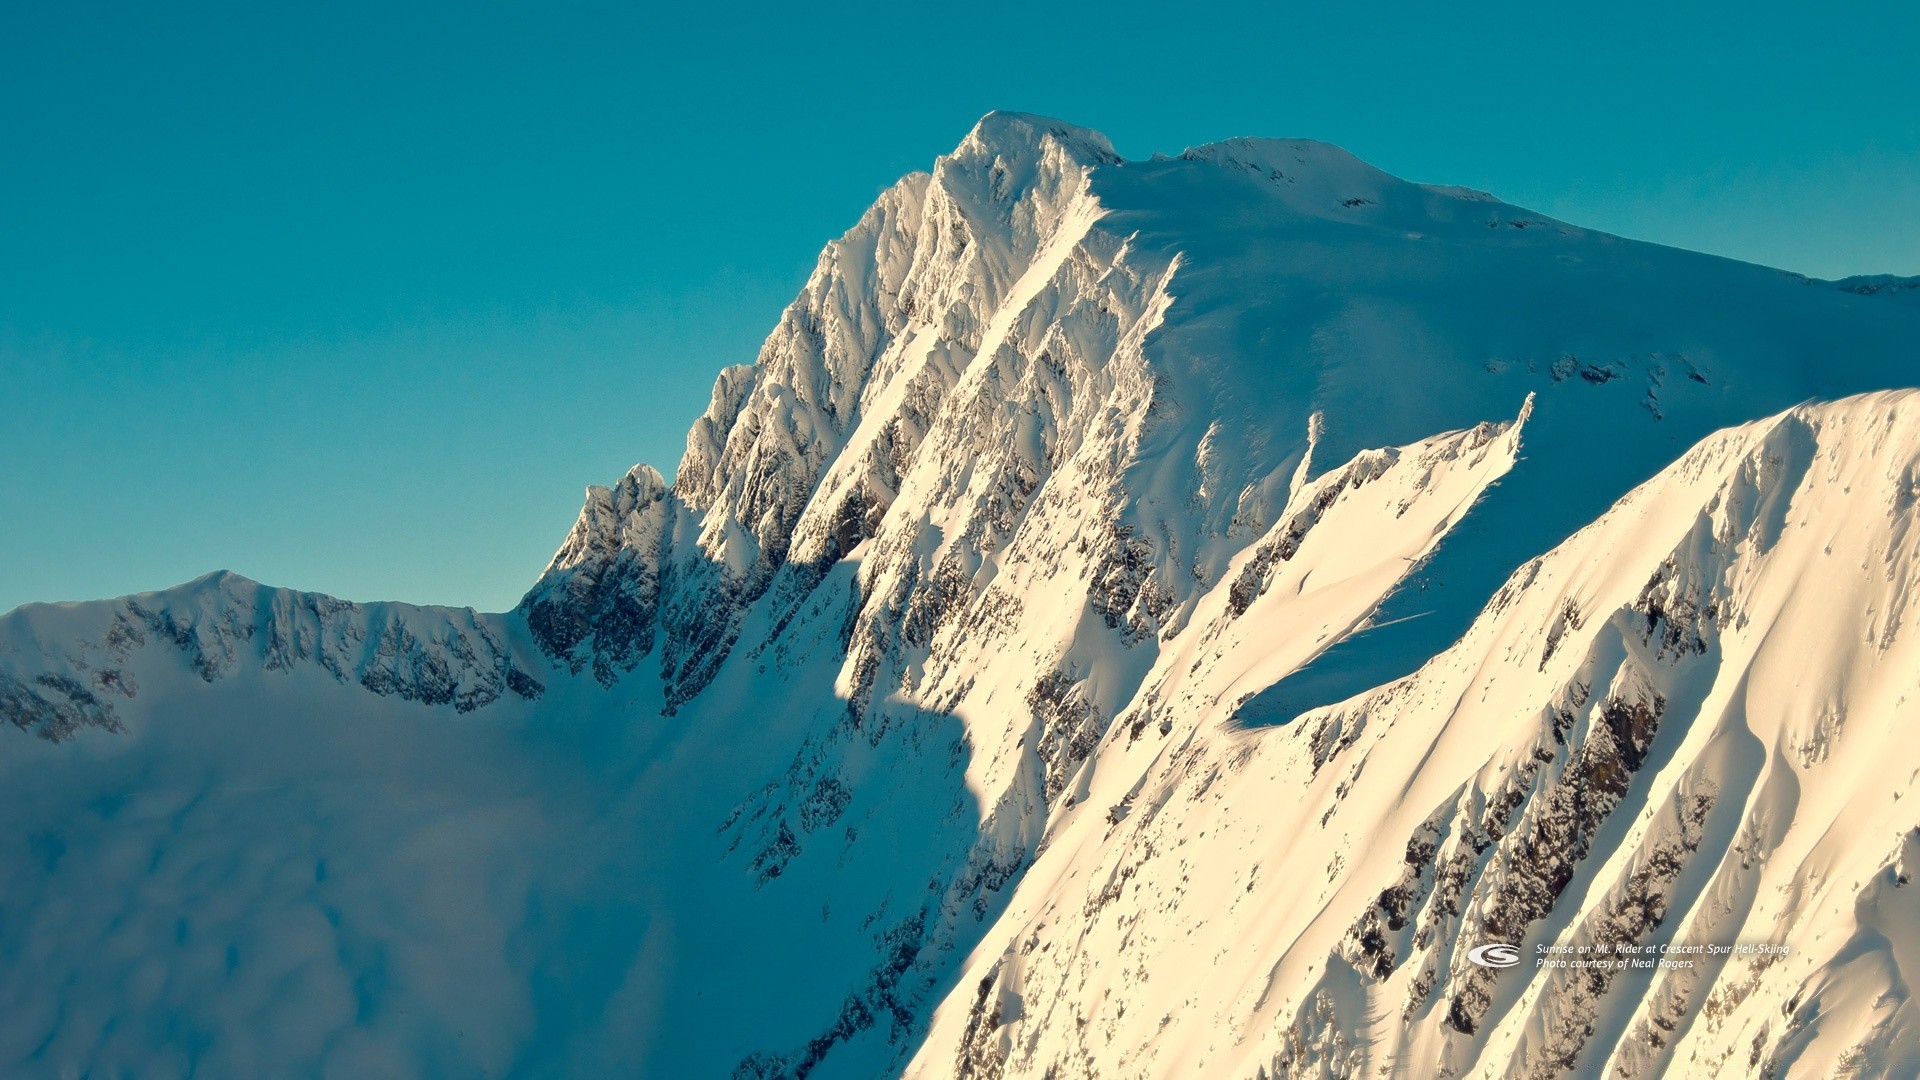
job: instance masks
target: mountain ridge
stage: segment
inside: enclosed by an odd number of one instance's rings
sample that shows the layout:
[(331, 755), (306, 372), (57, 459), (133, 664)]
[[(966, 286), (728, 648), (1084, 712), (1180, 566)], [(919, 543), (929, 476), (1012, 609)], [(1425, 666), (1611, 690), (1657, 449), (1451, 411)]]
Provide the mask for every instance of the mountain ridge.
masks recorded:
[[(673, 487), (692, 510), (712, 514), (724, 492), (709, 479), (723, 473), (755, 479), (754, 489), (735, 488), (740, 507), (721, 507), (731, 525), (704, 525), (700, 543), (711, 564), (727, 568), (712, 585), (748, 603), (767, 587), (795, 532), (826, 531), (833, 541), (814, 540), (808, 559), (844, 551), (889, 499), (884, 476), (876, 493), (863, 488), (856, 507), (840, 491), (820, 492), (821, 514), (840, 516), (832, 525), (799, 521), (818, 485), (850, 482), (824, 475), (826, 458), (852, 440), (923, 428), (960, 373), (936, 364), (937, 380), (924, 369), (925, 359), (893, 345), (909, 328), (920, 294), (939, 291), (940, 258), (969, 258), (953, 238), (1010, 228), (1025, 247), (987, 251), (983, 291), (992, 299), (1042, 255), (1050, 226), (1070, 229), (1051, 238), (1076, 244), (1097, 232), (1111, 251), (1134, 251), (1143, 233), (1127, 227), (1126, 183), (1096, 184), (1098, 176), (1145, 168), (1153, 180), (1189, 180), (1197, 172), (1226, 175), (1232, 196), (1197, 201), (1211, 212), (1247, 197), (1244, 180), (1265, 181), (1269, 203), (1277, 192), (1289, 233), (1315, 220), (1380, 233), (1379, 217), (1441, 214), (1438, 223), (1458, 225), (1463, 214), (1529, 247), (1528, 228), (1585, 244), (1643, 246), (1578, 229), (1503, 204), (1432, 194), (1432, 189), (1396, 180), (1331, 145), (1304, 140), (1227, 140), (1142, 164), (1120, 160), (1103, 137), (1044, 117), (990, 113), (931, 174), (914, 174), (889, 191), (855, 229), (831, 246), (754, 370), (729, 369), (715, 385), (714, 404), (695, 426)], [(1414, 408), (1404, 393), (1385, 414), (1412, 413), (1412, 418), (1378, 432), (1352, 431), (1356, 403), (1313, 400), (1324, 396), (1370, 396), (1394, 380), (1365, 379), (1350, 388), (1325, 382), (1318, 387), (1295, 380), (1268, 396), (1297, 410), (1292, 424), (1259, 423), (1216, 440), (1268, 452), (1232, 471), (1267, 503), (1304, 453), (1307, 422), (1318, 412), (1333, 460), (1509, 413), (1531, 387), (1514, 387), (1503, 400), (1484, 387), (1450, 409)], [(1470, 365), (1471, 377), (1525, 369), (1552, 386), (1608, 383), (1628, 375), (1645, 389), (1635, 404), (1658, 421), (1689, 407), (1688, 397), (1710, 386), (1709, 362), (1676, 350), (1640, 353), (1617, 345), (1586, 361), (1570, 347), (1546, 355), (1487, 356)], [(1674, 439), (1689, 438), (1820, 392), (1870, 389), (1884, 383), (1872, 378), (1830, 387), (1803, 378), (1800, 387), (1763, 392), (1760, 401), (1689, 418)], [(1559, 523), (1560, 536), (1543, 529), (1515, 545), (1512, 563), (1550, 545), (1664, 462), (1657, 445), (1627, 474)], [(754, 393), (809, 403), (805, 427), (768, 441), (768, 423), (745, 402)], [(958, 337), (961, 355), (992, 351), (968, 337), (985, 321), (976, 303), (957, 305), (970, 324), (940, 327), (942, 338)], [(670, 679), (697, 689), (707, 670), (676, 659)], [(1185, 249), (1158, 252), (1139, 273), (1169, 274)], [(1178, 341), (1143, 359), (1161, 370), (1190, 350)], [(1246, 353), (1240, 343), (1201, 339), (1200, 351), (1216, 355)], [(1419, 397), (1431, 403), (1462, 398), (1458, 390), (1430, 384)], [(1220, 513), (1237, 518), (1258, 510), (1222, 506), (1204, 532), (1224, 532)], [(945, 233), (928, 233), (922, 200), (931, 200)], [(1783, 286), (1798, 279), (1771, 270), (1745, 269)], [(796, 367), (809, 347), (821, 351), (820, 367)], [(724, 648), (724, 634), (694, 639), (700, 649)], [(729, 441), (744, 414), (755, 438)], [(1067, 218), (1067, 204), (1081, 201), (1087, 221)], [(884, 450), (888, 455), (912, 451), (910, 437)], [(1306, 375), (1321, 366), (1309, 356), (1295, 369)], [(1210, 543), (1206, 535), (1187, 535), (1189, 548)], [(1238, 412), (1212, 401), (1216, 416)], [(610, 651), (626, 656), (632, 650), (614, 641)], [(1197, 439), (1180, 454), (1197, 457)], [(800, 468), (781, 467), (798, 452)], [(808, 341), (818, 331), (839, 336)]]

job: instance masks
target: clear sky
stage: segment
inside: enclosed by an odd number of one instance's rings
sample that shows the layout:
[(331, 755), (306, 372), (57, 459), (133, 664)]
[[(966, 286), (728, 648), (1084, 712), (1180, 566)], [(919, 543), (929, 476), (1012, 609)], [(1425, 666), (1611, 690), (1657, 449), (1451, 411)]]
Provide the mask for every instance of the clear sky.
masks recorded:
[(511, 607), (565, 534), (587, 483), (609, 483), (641, 459), (670, 474), (718, 367), (749, 360), (823, 245), (900, 173), (926, 167), (993, 107), (1045, 113), (1103, 130), (1132, 158), (1240, 134), (1330, 140), (1407, 179), (1465, 184), (1583, 225), (1825, 276), (1920, 269), (1920, 4), (1523, 4), (1045, 4), (723, 5), (104, 3), (0, 4), (0, 607), (160, 588), (216, 568), (349, 597)]

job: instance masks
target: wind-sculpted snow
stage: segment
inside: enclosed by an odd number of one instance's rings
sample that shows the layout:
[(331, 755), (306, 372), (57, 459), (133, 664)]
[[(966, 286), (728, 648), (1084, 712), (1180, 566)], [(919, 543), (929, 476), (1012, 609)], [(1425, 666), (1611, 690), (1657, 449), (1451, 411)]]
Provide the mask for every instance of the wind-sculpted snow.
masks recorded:
[[(348, 603), (217, 576), (161, 594), (5, 616), (0, 711), (29, 731), (0, 762), (12, 828), (0, 848), (0, 1061), (8, 1071), (724, 1076), (957, 1076), (1652, 1075), (1663, 1069), (1900, 1075), (1918, 1061), (1908, 1001), (1915, 851), (1901, 745), (1920, 405), (1900, 394), (1783, 408), (1909, 380), (1920, 310), (1890, 295), (1593, 234), (1467, 190), (1404, 183), (1322, 143), (1244, 139), (1127, 162), (1099, 134), (1041, 118), (993, 113), (929, 173), (903, 178), (827, 250), (753, 363), (723, 370), (671, 482), (646, 464), (588, 495), (577, 522), (519, 607), (506, 615)], [(1677, 968), (1534, 969), (1534, 946), (1715, 944), (1784, 942), (1788, 957)], [(1467, 953), (1500, 942), (1522, 951), (1517, 968), (1477, 967)]]

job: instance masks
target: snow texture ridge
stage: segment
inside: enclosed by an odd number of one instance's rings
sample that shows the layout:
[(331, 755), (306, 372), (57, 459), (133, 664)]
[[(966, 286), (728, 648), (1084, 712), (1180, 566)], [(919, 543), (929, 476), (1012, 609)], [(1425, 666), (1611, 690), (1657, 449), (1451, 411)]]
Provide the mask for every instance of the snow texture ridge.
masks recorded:
[[(163, 593), (0, 616), (0, 715), (28, 731), (0, 755), (0, 789), (18, 820), (0, 849), (0, 1062), (23, 1076), (88, 1070), (805, 1076), (1639, 1076), (1653, 1073), (1906, 1076), (1920, 1060), (1912, 1012), (1916, 766), (1905, 753), (1920, 401), (1909, 393), (1920, 314), (1894, 283), (1827, 282), (1589, 232), (1467, 190), (1405, 183), (1323, 142), (1242, 138), (1130, 162), (1097, 133), (1033, 115), (992, 113), (931, 169), (896, 183), (822, 257), (752, 363), (721, 371), (672, 481), (646, 464), (587, 494), (579, 518), (518, 608), (502, 615), (337, 601), (216, 575)], [(1678, 968), (1533, 969), (1534, 949), (1739, 943), (1787, 949)], [(1520, 968), (1480, 968), (1467, 951), (1498, 942), (1523, 951)]]

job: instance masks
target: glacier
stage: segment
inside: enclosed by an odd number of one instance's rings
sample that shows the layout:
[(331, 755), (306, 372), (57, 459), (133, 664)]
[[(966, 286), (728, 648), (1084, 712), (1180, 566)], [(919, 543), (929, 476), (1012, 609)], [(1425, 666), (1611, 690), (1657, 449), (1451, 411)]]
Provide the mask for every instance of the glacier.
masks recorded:
[[(10, 1075), (600, 1075), (800, 1077), (1912, 1075), (1920, 1055), (1907, 972), (1920, 973), (1920, 818), (1906, 739), (1915, 660), (1906, 627), (1920, 486), (1919, 312), (1909, 278), (1825, 281), (1591, 232), (1469, 190), (1400, 181), (1323, 142), (1240, 139), (1128, 162), (1099, 133), (1037, 116), (991, 113), (931, 169), (896, 183), (821, 259), (753, 363), (722, 371), (671, 481), (648, 464), (588, 493), (578, 520), (515, 611), (350, 603), (216, 574), (164, 592), (0, 615), (0, 801), (0, 1060)], [(1534, 967), (1599, 947), (1699, 957), (1688, 966)], [(1480, 944), (1514, 945), (1523, 964), (1486, 969), (1467, 957)]]

